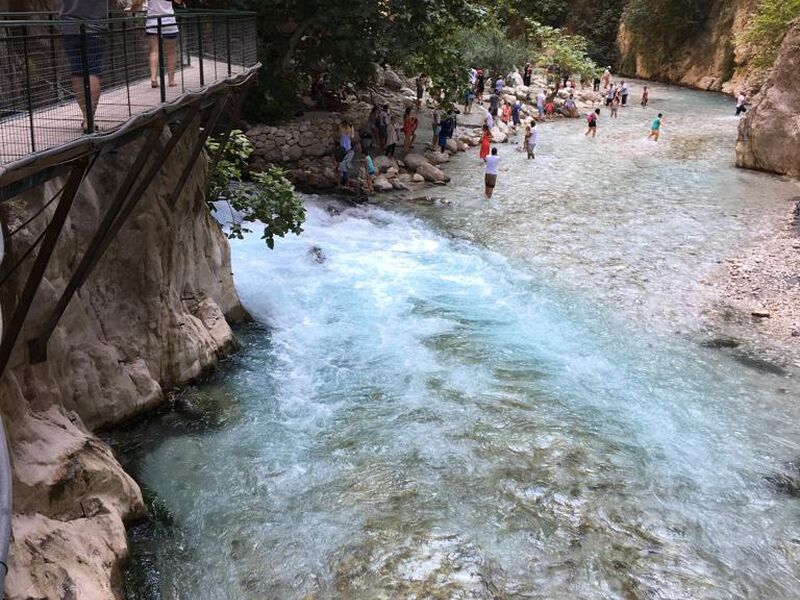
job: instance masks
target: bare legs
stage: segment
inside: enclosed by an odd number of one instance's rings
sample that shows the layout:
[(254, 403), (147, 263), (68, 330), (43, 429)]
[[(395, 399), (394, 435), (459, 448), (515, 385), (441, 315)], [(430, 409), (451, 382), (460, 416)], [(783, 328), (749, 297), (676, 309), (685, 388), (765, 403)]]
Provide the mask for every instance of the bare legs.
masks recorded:
[[(168, 85), (173, 88), (176, 85), (175, 80), (176, 67), (177, 63), (176, 39), (162, 39), (164, 55), (164, 59), (167, 73)], [(159, 75), (159, 44), (157, 35), (149, 35), (150, 47), (150, 52), (149, 59), (150, 65), (151, 83), (152, 87), (158, 87)]]
[[(85, 96), (84, 79), (82, 75), (72, 75), (72, 87), (74, 95), (78, 102), (83, 116), (84, 129), (88, 128), (87, 104)], [(92, 117), (95, 115), (101, 94), (101, 85), (99, 76), (93, 75), (89, 75), (90, 98)]]

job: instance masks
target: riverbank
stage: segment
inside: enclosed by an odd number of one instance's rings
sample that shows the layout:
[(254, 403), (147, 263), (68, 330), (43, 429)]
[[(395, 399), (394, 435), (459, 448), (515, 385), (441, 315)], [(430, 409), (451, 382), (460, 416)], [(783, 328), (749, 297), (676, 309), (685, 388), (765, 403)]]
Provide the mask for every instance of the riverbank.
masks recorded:
[(778, 364), (800, 368), (800, 199), (796, 199), (778, 230), (766, 235), (735, 259), (729, 260), (719, 273), (710, 283), (718, 293), (718, 300), (713, 303), (708, 313), (712, 328), (719, 331), (725, 344), (732, 346), (741, 344), (753, 354), (766, 356)]

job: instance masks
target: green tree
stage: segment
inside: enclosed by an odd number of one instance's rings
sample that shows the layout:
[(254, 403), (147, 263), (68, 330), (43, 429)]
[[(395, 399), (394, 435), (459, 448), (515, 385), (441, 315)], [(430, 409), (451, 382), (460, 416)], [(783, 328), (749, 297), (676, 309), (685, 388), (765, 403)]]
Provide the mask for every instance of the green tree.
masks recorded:
[[(289, 233), (300, 234), (305, 220), (305, 209), (301, 200), (281, 169), (271, 167), (263, 172), (248, 173), (247, 165), (254, 148), (242, 131), (234, 130), (223, 154), (210, 180), (208, 197), (209, 203), (223, 201), (228, 203), (232, 214), (236, 211), (241, 217), (241, 222), (234, 219), (227, 234), (230, 239), (242, 239), (245, 234), (251, 231), (241, 224), (260, 222), (264, 226), (262, 238), (270, 249), (274, 249), (275, 237), (283, 237)], [(219, 141), (212, 139), (206, 145), (212, 156), (219, 150)]]

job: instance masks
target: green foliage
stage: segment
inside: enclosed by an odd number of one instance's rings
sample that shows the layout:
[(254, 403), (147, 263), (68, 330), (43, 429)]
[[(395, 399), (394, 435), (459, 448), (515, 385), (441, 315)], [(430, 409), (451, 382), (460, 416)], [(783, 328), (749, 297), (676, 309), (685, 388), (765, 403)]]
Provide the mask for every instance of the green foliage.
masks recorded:
[[(253, 146), (243, 132), (236, 130), (231, 133), (230, 139), (210, 181), (208, 198), (210, 202), (226, 200), (231, 208), (241, 214), (244, 223), (261, 222), (264, 226), (262, 238), (270, 249), (274, 249), (275, 237), (283, 237), (288, 233), (300, 234), (305, 220), (305, 209), (293, 186), (280, 168), (272, 167), (263, 172), (248, 173), (248, 161), (253, 151)], [(231, 239), (242, 239), (250, 230), (244, 227), (241, 222), (233, 222), (227, 236)], [(218, 140), (211, 139), (207, 143), (207, 149), (214, 156), (221, 145)]]
[(461, 49), (460, 55), (463, 65), (486, 69), (493, 75), (506, 74), (515, 66), (520, 67), (531, 60), (531, 54), (524, 41), (510, 39), (498, 24), (494, 24), (482, 26), (476, 30), (462, 30), (459, 35), (458, 45)]
[(581, 36), (565, 34), (562, 30), (549, 26), (541, 24), (531, 19), (527, 19), (528, 29), (527, 38), (530, 45), (540, 50), (540, 58), (537, 62), (542, 66), (552, 66), (562, 73), (580, 76), (584, 81), (592, 78), (597, 73), (598, 69), (595, 63), (588, 55), (588, 41)]
[(767, 68), (772, 66), (778, 53), (781, 44), (792, 22), (800, 17), (800, 0), (762, 0), (754, 20), (743, 36), (743, 41), (752, 45), (756, 50), (753, 63), (758, 67)]
[(623, 18), (625, 24), (633, 34), (641, 38), (650, 44), (669, 50), (673, 49), (682, 43), (688, 37), (700, 31), (707, 21), (713, 4), (713, 0), (630, 0), (624, 9)]

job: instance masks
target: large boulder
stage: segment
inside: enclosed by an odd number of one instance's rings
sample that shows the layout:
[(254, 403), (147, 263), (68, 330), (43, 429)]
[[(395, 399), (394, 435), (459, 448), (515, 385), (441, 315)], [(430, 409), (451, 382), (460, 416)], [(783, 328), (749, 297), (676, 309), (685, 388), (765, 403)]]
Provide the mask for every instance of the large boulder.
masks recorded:
[(379, 156), (374, 159), (374, 163), (377, 171), (381, 173), (387, 173), (391, 169), (399, 169), (397, 160), (391, 157), (383, 156)]
[(508, 139), (508, 134), (503, 131), (496, 125), (491, 131), (493, 143), (507, 143)]
[(752, 107), (740, 123), (736, 149), (737, 155), (737, 166), (779, 173), (800, 178), (800, 75), (800, 21), (791, 28), (784, 40), (768, 80), (760, 93), (755, 97)]
[(515, 71), (509, 75), (508, 82), (515, 87), (522, 86), (524, 82), (522, 77), (520, 73)]
[(459, 151), (459, 146), (457, 141), (453, 139), (448, 139), (446, 143), (446, 149), (451, 153), (455, 153)]
[(399, 75), (390, 69), (386, 69), (384, 72), (384, 86), (390, 89), (397, 91), (401, 90), (404, 86), (403, 82)]
[(417, 174), (422, 175), (426, 181), (433, 183), (445, 183), (450, 181), (450, 178), (442, 170), (426, 162), (421, 164), (417, 168)]
[(420, 165), (429, 163), (426, 157), (420, 154), (414, 153), (410, 153), (405, 156), (404, 161), (405, 165), (410, 169), (416, 172)]
[(436, 165), (442, 164), (448, 162), (450, 159), (450, 155), (438, 151), (426, 153), (425, 157), (431, 164)]
[(374, 180), (373, 185), (375, 190), (379, 192), (386, 192), (391, 191), (395, 188), (385, 175), (378, 175)]

